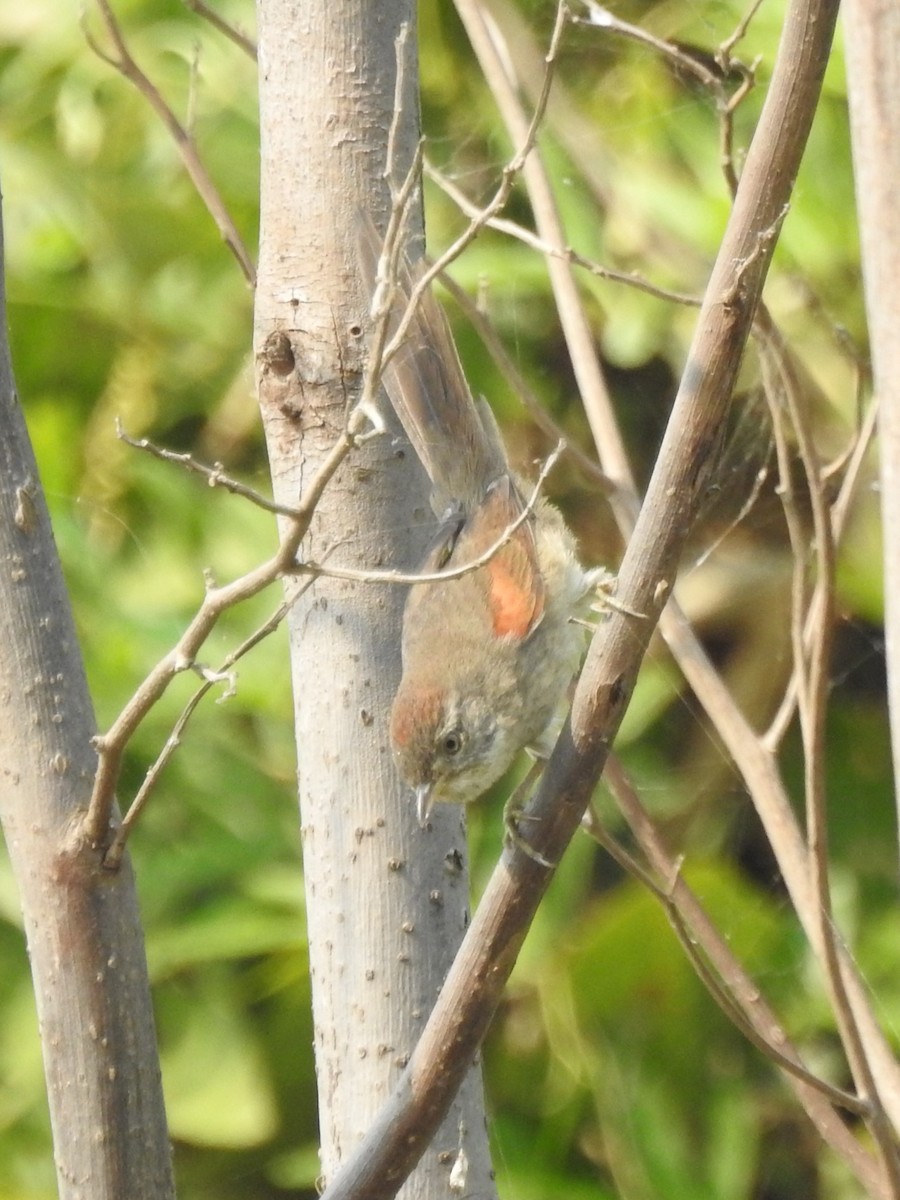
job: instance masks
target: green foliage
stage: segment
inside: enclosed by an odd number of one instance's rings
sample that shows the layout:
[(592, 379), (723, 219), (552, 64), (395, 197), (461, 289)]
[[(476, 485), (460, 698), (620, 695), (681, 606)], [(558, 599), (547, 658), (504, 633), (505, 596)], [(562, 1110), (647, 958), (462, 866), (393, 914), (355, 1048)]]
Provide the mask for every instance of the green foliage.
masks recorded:
[[(10, 321), (15, 367), (73, 599), (100, 724), (108, 723), (145, 672), (172, 644), (202, 595), (204, 568), (231, 579), (275, 543), (269, 517), (117, 442), (114, 426), (196, 454), (265, 489), (265, 463), (248, 373), (251, 295), (184, 172), (171, 139), (138, 95), (88, 49), (74, 13), (48, 0), (30, 0), (0, 13), (0, 124)], [(807, 1132), (777, 1072), (741, 1039), (700, 986), (656, 901), (583, 838), (571, 848), (532, 931), (486, 1052), (488, 1084), (501, 1193), (512, 1198), (745, 1199), (852, 1195), (842, 1171)], [(134, 841), (182, 1200), (315, 1195), (315, 1092), (286, 647), (278, 633), (241, 664), (237, 696), (200, 707)], [(568, 32), (543, 141), (572, 245), (609, 266), (699, 296), (729, 211), (713, 103), (648, 48), (594, 29)], [(747, 799), (676, 672), (660, 652), (648, 665), (620, 740), (621, 754), (672, 845), (688, 855), (687, 876), (816, 1066), (840, 1072), (829, 1011)], [(881, 592), (876, 505), (867, 496), (856, 505), (840, 564), (841, 626), (828, 750), (839, 914), (887, 1016), (900, 1021), (888, 754), (880, 650)], [(864, 339), (845, 103), (839, 55), (833, 67), (769, 286), (770, 302), (818, 393), (811, 398), (820, 445), (836, 452), (855, 418), (854, 364), (834, 325)], [(684, 604), (749, 712), (763, 724), (790, 666), (782, 637), (791, 559), (771, 487), (706, 565), (698, 559), (741, 509), (742, 495), (713, 511), (685, 568)], [(134, 0), (119, 7), (132, 52), (185, 120), (248, 246), (255, 245), (257, 181), (254, 64), (174, 0)], [(0, 1200), (43, 1200), (55, 1193), (35, 1020), (14, 888), (5, 861), (0, 868)], [(583, 283), (638, 474), (648, 473), (694, 323), (694, 309), (586, 275)], [(453, 270), (465, 287), (487, 280), (487, 309), (536, 393), (574, 439), (589, 443), (543, 265), (520, 245), (488, 232)], [(510, 151), (449, 1), (422, 7), (423, 107), (431, 157), (475, 198), (489, 194)], [(616, 8), (654, 33), (713, 52), (745, 13), (738, 0), (633, 2)], [(607, 512), (571, 466), (561, 466), (553, 483), (591, 560), (615, 562), (620, 549)], [(461, 324), (458, 341), (475, 389), (490, 394), (522, 459), (545, 452), (500, 375)], [(735, 117), (738, 164), (752, 130), (774, 56), (783, 5), (764, 4), (737, 51), (746, 63), (760, 55), (759, 82)], [(133, 795), (193, 688), (183, 680), (140, 730), (130, 750), (121, 795)], [(759, 370), (749, 354), (735, 410), (737, 458), (765, 462), (771, 437), (755, 395)], [(219, 660), (278, 605), (274, 594), (228, 616), (207, 650)], [(476, 883), (491, 869), (499, 850), (499, 809), (487, 803), (471, 816)], [(461, 225), (452, 204), (429, 184), (430, 237), (438, 247)], [(249, 27), (253, 6), (233, 0), (216, 7), (228, 21)], [(522, 17), (545, 38), (551, 10), (522, 2)], [(785, 759), (799, 797), (799, 749), (789, 741)], [(527, 204), (518, 190), (509, 211), (528, 223)], [(727, 486), (733, 468), (726, 451), (717, 477)], [(741, 407), (754, 433), (741, 441)], [(603, 800), (611, 829), (621, 821)]]

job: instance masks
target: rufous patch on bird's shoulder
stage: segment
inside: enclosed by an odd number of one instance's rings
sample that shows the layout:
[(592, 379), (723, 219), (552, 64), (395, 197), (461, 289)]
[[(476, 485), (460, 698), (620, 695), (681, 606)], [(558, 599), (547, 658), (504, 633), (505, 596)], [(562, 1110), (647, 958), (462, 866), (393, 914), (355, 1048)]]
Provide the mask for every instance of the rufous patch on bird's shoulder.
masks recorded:
[(390, 734), (393, 744), (398, 747), (406, 747), (423, 729), (434, 728), (442, 718), (445, 695), (443, 688), (433, 687), (427, 688), (423, 687), (412, 691), (408, 690), (398, 693), (391, 713)]
[(488, 490), (476, 513), (464, 528), (465, 551), (481, 555), (519, 521), (519, 525), (490, 558), (485, 567), (490, 612), (493, 632), (497, 637), (510, 636), (523, 640), (538, 623), (544, 612), (544, 586), (538, 563), (533, 529), (530, 520), (522, 521), (523, 505), (515, 485), (509, 476), (505, 475), (496, 480)]
[(495, 635), (499, 637), (508, 635), (524, 640), (543, 615), (544, 605), (543, 582), (528, 547), (524, 547), (516, 536), (497, 553), (487, 566), (492, 624)]

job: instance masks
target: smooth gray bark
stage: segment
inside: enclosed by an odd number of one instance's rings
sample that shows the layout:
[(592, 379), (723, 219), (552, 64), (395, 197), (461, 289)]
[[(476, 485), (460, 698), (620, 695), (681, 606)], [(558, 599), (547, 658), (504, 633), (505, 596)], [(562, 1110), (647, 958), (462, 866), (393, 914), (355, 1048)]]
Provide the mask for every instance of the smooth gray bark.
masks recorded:
[[(885, 624), (890, 725), (895, 779), (900, 780), (900, 539), (895, 535), (900, 525), (900, 277), (900, 220), (897, 215), (900, 171), (900, 7), (895, 0), (848, 0), (844, 20), (853, 157), (860, 228), (864, 286), (875, 391), (878, 403), (881, 497), (884, 536)], [(900, 785), (896, 789), (900, 806)]]
[[(444, 810), (422, 831), (392, 763), (386, 724), (398, 677), (402, 589), (322, 578), (291, 609), (290, 624), (324, 1177), (329, 1178), (363, 1136), (399, 1077), (420, 1033), (467, 924), (466, 842), (459, 814)], [(326, 6), (297, 0), (258, 0), (262, 172), (262, 209), (255, 331), (257, 374), (276, 498), (293, 504), (341, 432), (360, 385), (369, 317), (356, 260), (360, 211), (382, 225), (390, 203), (385, 177), (397, 74), (395, 40), (405, 22), (409, 32), (403, 67), (404, 101), (396, 117), (395, 178), (402, 182), (419, 137), (414, 5), (406, 0), (351, 0)], [(387, 411), (390, 432), (354, 449), (324, 495), (302, 553), (316, 560), (357, 567), (415, 566), (432, 522), (423, 474)], [(467, 1082), (403, 1194), (418, 1197), (446, 1196), (452, 1168), (465, 1174), (465, 1195), (492, 1196), (479, 1072), (469, 1069)]]
[(100, 865), (101, 848), (90, 845), (81, 832), (96, 768), (93, 713), (69, 605), (36, 466), (14, 384), (6, 335), (5, 294), (0, 270), (0, 816), (21, 899), (36, 996), (61, 1200), (166, 1200), (174, 1191), (142, 932), (132, 875), (127, 860), (116, 873)]

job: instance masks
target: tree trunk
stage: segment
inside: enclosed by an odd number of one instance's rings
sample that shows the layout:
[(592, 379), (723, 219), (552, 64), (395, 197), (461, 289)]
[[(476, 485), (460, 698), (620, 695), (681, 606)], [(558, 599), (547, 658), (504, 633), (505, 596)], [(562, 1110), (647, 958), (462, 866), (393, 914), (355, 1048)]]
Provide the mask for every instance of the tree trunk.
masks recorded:
[[(400, 588), (320, 579), (292, 604), (290, 626), (324, 1176), (329, 1177), (364, 1133), (402, 1071), (464, 932), (468, 902), (465, 834), (458, 814), (444, 810), (425, 832), (416, 823), (413, 804), (397, 778), (389, 750), (387, 719), (399, 672)], [(385, 178), (390, 128), (395, 123), (394, 178), (403, 180), (419, 137), (414, 5), (406, 0), (309, 5), (297, 0), (258, 0), (262, 168), (260, 256), (255, 316), (257, 377), (276, 497), (293, 504), (344, 428), (364, 370), (369, 297), (363, 292), (355, 257), (361, 211), (369, 213), (381, 229), (391, 200)], [(423, 474), (383, 402), (388, 432), (354, 449), (322, 498), (302, 556), (356, 568), (414, 567), (429, 535), (430, 516)], [(450, 1170), (467, 1168), (467, 1194), (492, 1195), (479, 1073), (475, 1069), (404, 1195), (446, 1196)], [(409, 30), (403, 57), (401, 111), (395, 115), (396, 40), (405, 22)]]
[(5, 297), (0, 270), (0, 561), (5, 565), (0, 580), (0, 816), (20, 894), (36, 995), (61, 1200), (120, 1200), (124, 1197), (164, 1200), (174, 1194), (143, 939), (132, 875), (127, 860), (117, 873), (102, 869), (99, 848), (88, 843), (81, 833), (97, 762), (91, 742), (94, 720), (71, 613), (35, 463), (15, 389), (6, 339)]
[[(850, 0), (844, 22), (853, 156), (860, 225), (865, 297), (870, 338), (874, 384), (879, 406), (881, 504), (884, 530), (885, 628), (890, 726), (895, 778), (900, 780), (900, 541), (892, 532), (900, 527), (900, 338), (900, 231), (897, 219), (897, 188), (900, 177), (900, 96), (896, 84), (900, 67), (900, 11), (895, 0)], [(900, 802), (900, 786), (894, 788)]]

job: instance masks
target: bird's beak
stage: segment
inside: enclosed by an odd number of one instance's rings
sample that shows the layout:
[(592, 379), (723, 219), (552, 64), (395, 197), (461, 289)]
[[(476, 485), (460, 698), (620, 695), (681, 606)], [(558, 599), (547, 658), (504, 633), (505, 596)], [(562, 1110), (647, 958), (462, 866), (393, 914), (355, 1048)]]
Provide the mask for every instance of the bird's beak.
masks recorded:
[(433, 784), (429, 783), (424, 783), (417, 786), (415, 790), (417, 815), (420, 827), (425, 827), (434, 803)]

